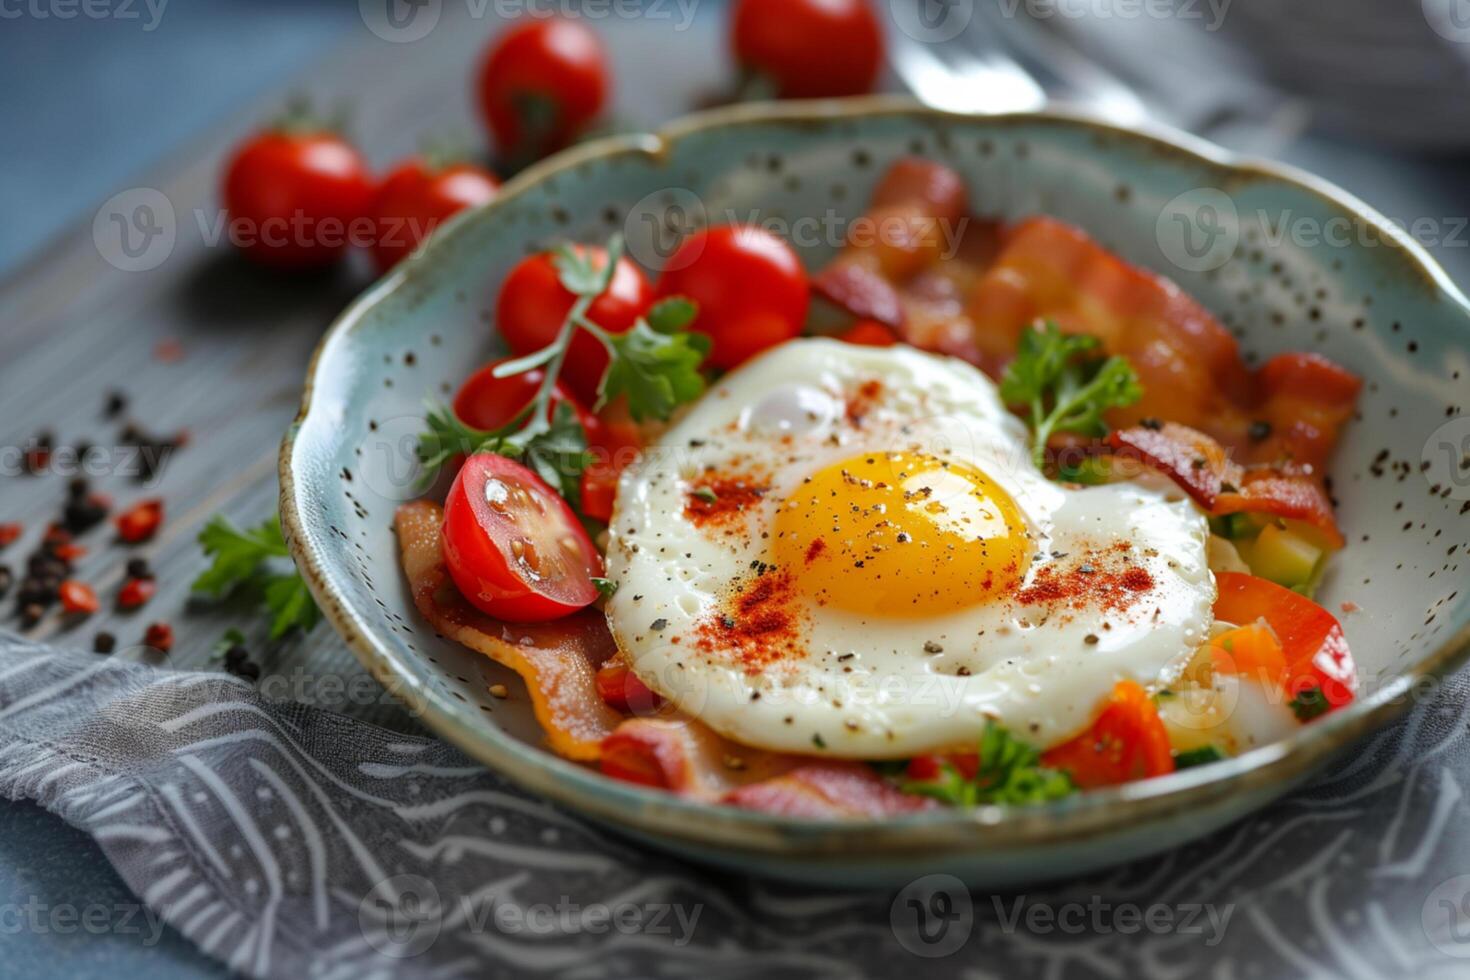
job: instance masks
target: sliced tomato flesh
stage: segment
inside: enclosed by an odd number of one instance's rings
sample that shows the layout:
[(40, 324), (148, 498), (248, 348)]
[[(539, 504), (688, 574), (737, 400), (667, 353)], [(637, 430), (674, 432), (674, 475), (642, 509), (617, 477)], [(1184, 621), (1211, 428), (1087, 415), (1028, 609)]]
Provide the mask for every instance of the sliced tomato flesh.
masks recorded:
[(558, 618), (592, 603), (599, 594), (591, 579), (602, 574), (602, 560), (570, 507), (537, 475), (519, 463), (494, 454), (482, 453), (470, 457), (456, 478), (445, 504), (442, 545), (445, 562), (455, 583), (467, 601), (491, 616), (514, 622), (536, 622)]
[(1264, 621), (1281, 645), (1286, 667), (1285, 682), (1287, 697), (1295, 698), (1315, 688), (1320, 690), (1330, 709), (1350, 703), (1355, 697), (1357, 686), (1356, 667), (1340, 624), (1329, 612), (1307, 597), (1262, 578), (1236, 572), (1218, 572), (1216, 576), (1218, 595), (1214, 610), (1216, 619), (1235, 624), (1246, 625)]
[(1076, 784), (1084, 789), (1115, 785), (1170, 773), (1175, 768), (1167, 732), (1150, 695), (1135, 681), (1120, 681), (1115, 686), (1098, 717), (1088, 729), (1080, 735), (1047, 751), (1042, 757), (1043, 764), (1068, 772)]

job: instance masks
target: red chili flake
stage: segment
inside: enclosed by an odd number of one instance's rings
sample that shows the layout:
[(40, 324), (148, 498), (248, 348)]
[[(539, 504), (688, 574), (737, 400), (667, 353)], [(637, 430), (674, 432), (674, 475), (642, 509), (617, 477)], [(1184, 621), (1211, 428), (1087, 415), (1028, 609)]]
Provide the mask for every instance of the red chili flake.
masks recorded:
[(64, 611), (69, 614), (78, 614), (89, 615), (98, 611), (100, 605), (94, 590), (84, 583), (69, 579), (62, 582), (59, 588), (59, 595)]
[(700, 623), (696, 629), (698, 649), (705, 652), (728, 652), (740, 660), (747, 674), (756, 676), (768, 665), (801, 656), (805, 651), (795, 601), (797, 594), (792, 577), (788, 573), (772, 571), (757, 577), (729, 603), (729, 608)]
[(755, 505), (769, 490), (769, 485), (760, 479), (747, 476), (711, 476), (711, 478), (690, 485), (686, 492), (685, 515), (695, 526), (724, 525), (732, 523), (749, 508)]
[(826, 550), (826, 544), (824, 539), (820, 538), (816, 538), (811, 542), (806, 551), (805, 556), (805, 563), (810, 564), (817, 560)]
[(56, 523), (48, 524), (42, 542), (42, 546), (54, 552), (55, 548), (67, 545), (73, 540), (72, 535), (67, 529)]
[(87, 554), (87, 548), (83, 546), (75, 544), (63, 544), (55, 547), (51, 549), (51, 553), (56, 557), (64, 561), (71, 562), (75, 561), (83, 557)]
[(1071, 564), (1064, 568), (1048, 565), (1040, 569), (1031, 584), (1017, 593), (1017, 600), (1024, 605), (1047, 603), (1066, 603), (1077, 609), (1087, 608), (1119, 611), (1130, 605), (1141, 595), (1154, 588), (1154, 581), (1148, 570), (1136, 565), (1116, 566), (1116, 560), (1110, 561), (1102, 555), (1095, 554), (1077, 564)]
[(135, 609), (145, 604), (156, 594), (157, 586), (155, 580), (140, 578), (129, 578), (120, 589), (117, 599), (117, 606), (122, 609)]
[(120, 539), (127, 543), (139, 543), (151, 539), (161, 525), (164, 518), (163, 500), (159, 499), (149, 499), (138, 503), (115, 519)]
[(175, 363), (182, 360), (185, 354), (183, 345), (177, 339), (169, 338), (160, 341), (155, 345), (154, 356), (160, 363)]
[(12, 543), (20, 537), (23, 532), (23, 526), (18, 523), (11, 522), (0, 524), (0, 547), (5, 547)]
[(171, 625), (161, 622), (150, 624), (145, 633), (144, 644), (165, 653), (170, 651), (174, 642), (174, 635)]
[(858, 387), (853, 395), (847, 399), (845, 413), (847, 420), (855, 426), (860, 427), (865, 417), (882, 395), (884, 387), (880, 381), (873, 379), (864, 382)]

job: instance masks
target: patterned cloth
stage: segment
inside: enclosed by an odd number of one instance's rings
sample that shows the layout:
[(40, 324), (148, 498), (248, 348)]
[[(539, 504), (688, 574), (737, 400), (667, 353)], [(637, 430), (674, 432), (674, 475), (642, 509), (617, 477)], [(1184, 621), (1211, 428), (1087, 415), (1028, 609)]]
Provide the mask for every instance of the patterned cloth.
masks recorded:
[(513, 788), (443, 743), (388, 732), (329, 712), (267, 701), (242, 681), (218, 674), (165, 672), (140, 664), (62, 653), (0, 635), (0, 791), (12, 799), (32, 799), (92, 836), (138, 897), (191, 940), (238, 972), (255, 977), (737, 977), (886, 977), (917, 969), (935, 977), (1341, 977), (1470, 975), (1470, 849), (1462, 787), (1470, 776), (1465, 714), (1470, 678), (1457, 677), (1401, 724), (1367, 742), (1306, 791), (1197, 844), (1093, 878), (1003, 895), (965, 892), (948, 876), (931, 875), (896, 893), (827, 892), (718, 876), (632, 846)]

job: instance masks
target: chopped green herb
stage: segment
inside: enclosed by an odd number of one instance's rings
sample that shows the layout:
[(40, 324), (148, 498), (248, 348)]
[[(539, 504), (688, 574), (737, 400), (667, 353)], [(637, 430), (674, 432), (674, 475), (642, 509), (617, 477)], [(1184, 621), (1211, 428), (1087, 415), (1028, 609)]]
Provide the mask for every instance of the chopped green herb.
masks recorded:
[(1222, 760), (1226, 757), (1218, 747), (1211, 745), (1207, 745), (1194, 749), (1176, 754), (1174, 758), (1176, 769), (1186, 769)]
[(692, 491), (692, 495), (698, 499), (708, 504), (712, 504), (718, 502), (718, 494), (711, 488), (702, 486), (697, 488)]
[(825, 749), (827, 746), (819, 732), (812, 735), (812, 741), (814, 746), (819, 749)]
[(1321, 688), (1316, 686), (1300, 692), (1288, 705), (1300, 721), (1304, 722), (1309, 721), (1327, 712), (1330, 706)]
[(1000, 385), (1001, 398), (1009, 405), (1023, 407), (1033, 435), (1033, 460), (1039, 468), (1044, 464), (1046, 443), (1054, 433), (1070, 432), (1096, 438), (1108, 434), (1102, 413), (1111, 408), (1133, 404), (1143, 395), (1136, 373), (1124, 358), (1090, 356), (1100, 345), (1092, 336), (1063, 334), (1054, 323), (1047, 323), (1042, 330), (1027, 328), (1021, 335), (1018, 354), (1008, 367)]
[(900, 787), (906, 792), (927, 796), (955, 806), (967, 807), (986, 804), (1027, 805), (1058, 799), (1071, 795), (1077, 789), (1068, 774), (1041, 765), (1039, 753), (1033, 746), (1016, 738), (1006, 728), (988, 721), (980, 740), (977, 770), (973, 779), (966, 777), (954, 764), (947, 761), (943, 763), (940, 778), (933, 780), (903, 780)]
[(601, 596), (608, 598), (614, 595), (619, 587), (617, 582), (608, 578), (593, 576), (591, 580), (593, 584), (597, 589)]

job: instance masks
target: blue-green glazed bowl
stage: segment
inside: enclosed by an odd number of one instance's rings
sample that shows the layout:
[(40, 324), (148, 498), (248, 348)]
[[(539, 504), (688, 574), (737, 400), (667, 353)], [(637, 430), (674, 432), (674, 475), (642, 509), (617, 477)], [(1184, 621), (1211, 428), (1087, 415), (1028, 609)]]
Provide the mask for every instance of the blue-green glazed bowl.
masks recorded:
[[(556, 802), (660, 848), (751, 873), (830, 883), (889, 884), (940, 870), (990, 888), (1072, 874), (1161, 850), (1216, 829), (1285, 792), (1413, 704), (1414, 692), (1460, 662), (1470, 648), (1470, 594), (1464, 569), (1470, 549), (1470, 474), (1462, 457), (1470, 446), (1470, 307), (1429, 256), (1361, 202), (1305, 174), (1244, 160), (1180, 134), (1133, 131), (1067, 114), (953, 115), (890, 99), (733, 107), (692, 117), (654, 135), (606, 140), (561, 153), (509, 182), (495, 202), (451, 221), (424, 248), (354, 303), (329, 330), (311, 365), (299, 417), (285, 438), (280, 460), (281, 514), (295, 556), (324, 612), (369, 669), (433, 729), (505, 777)], [(1235, 331), (1253, 360), (1286, 350), (1320, 350), (1366, 378), (1359, 415), (1348, 427), (1331, 473), (1350, 546), (1336, 558), (1319, 598), (1341, 616), (1364, 680), (1360, 700), (1281, 741), (1228, 761), (1036, 808), (948, 810), (877, 822), (810, 822), (700, 804), (606, 779), (546, 752), (518, 680), (485, 658), (440, 640), (417, 616), (400, 572), (391, 524), (394, 506), (413, 495), (412, 449), (427, 395), (441, 398), (496, 350), (490, 311), (498, 283), (518, 260), (561, 240), (599, 241), (625, 230), (632, 256), (656, 267), (669, 222), (808, 219), (807, 226), (858, 216), (888, 163), (909, 153), (936, 158), (967, 178), (976, 212), (1010, 218), (1042, 212), (1082, 226), (1127, 259), (1175, 279)], [(825, 261), (832, 245), (811, 240), (801, 246), (810, 269)], [(492, 683), (506, 683), (511, 698), (490, 697)]]

